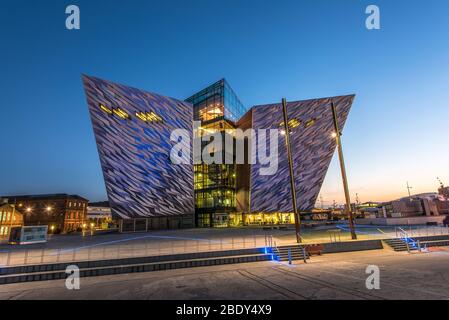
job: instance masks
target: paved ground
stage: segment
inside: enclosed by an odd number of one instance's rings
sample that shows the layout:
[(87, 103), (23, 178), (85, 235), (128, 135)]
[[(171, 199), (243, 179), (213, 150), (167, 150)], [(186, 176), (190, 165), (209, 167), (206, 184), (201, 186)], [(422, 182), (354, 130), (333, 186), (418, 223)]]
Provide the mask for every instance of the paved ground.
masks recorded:
[[(79, 235), (56, 235), (51, 238), (48, 243), (22, 246), (0, 245), (0, 266), (64, 262), (134, 257), (166, 255), (176, 253), (186, 253), (260, 247), (268, 246), (267, 238), (272, 236), (277, 246), (295, 243), (295, 233), (293, 227), (283, 230), (265, 230), (260, 227), (251, 227), (249, 228), (200, 229), (156, 231), (145, 233), (123, 234), (111, 234), (83, 237)], [(345, 224), (339, 224), (330, 226), (324, 226), (320, 229), (303, 228), (302, 233), (304, 243), (321, 243), (330, 241), (330, 230), (339, 230), (336, 236), (339, 241), (351, 241), (350, 235)], [(381, 239), (395, 237), (395, 227), (357, 226), (358, 239)], [(445, 228), (433, 227), (414, 226), (413, 229), (405, 228), (412, 236), (449, 234), (449, 229)]]
[[(63, 280), (5, 285), (0, 286), (0, 299), (184, 299), (449, 299), (449, 251), (440, 249), (436, 252), (421, 254), (396, 253), (386, 249), (373, 251), (332, 254), (312, 258), (309, 264), (300, 263), (292, 265), (274, 262), (266, 262), (162, 271), (136, 274), (98, 277), (81, 279), (81, 290), (69, 292), (66, 288)], [(367, 266), (372, 264), (380, 266), (380, 290), (367, 290), (365, 284), (367, 275), (365, 271)]]

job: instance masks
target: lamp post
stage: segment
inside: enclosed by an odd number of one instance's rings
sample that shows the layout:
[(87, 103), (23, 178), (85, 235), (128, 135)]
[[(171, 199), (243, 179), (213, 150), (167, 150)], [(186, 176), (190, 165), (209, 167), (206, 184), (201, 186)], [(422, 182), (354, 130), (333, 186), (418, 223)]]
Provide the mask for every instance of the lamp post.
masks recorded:
[(346, 172), (342, 146), (341, 141), (341, 132), (339, 128), (338, 120), (337, 115), (336, 108), (333, 101), (331, 101), (331, 106), (332, 110), (334, 127), (335, 131), (333, 135), (335, 137), (338, 151), (341, 173), (342, 177), (345, 196), (346, 204), (346, 214), (349, 220), (349, 225), (352, 239), (356, 241), (357, 237), (354, 226), (353, 214), (352, 211), (349, 190)]
[(298, 212), (297, 207), (296, 191), (294, 178), (293, 163), (291, 151), (290, 138), (290, 134), (288, 121), (287, 108), (287, 103), (285, 98), (283, 98), (282, 101), (283, 112), (285, 132), (285, 136), (287, 151), (289, 165), (290, 177), (291, 190), (292, 200), (293, 211), (295, 220), (295, 230), (297, 243), (301, 243), (300, 226), (300, 217)]

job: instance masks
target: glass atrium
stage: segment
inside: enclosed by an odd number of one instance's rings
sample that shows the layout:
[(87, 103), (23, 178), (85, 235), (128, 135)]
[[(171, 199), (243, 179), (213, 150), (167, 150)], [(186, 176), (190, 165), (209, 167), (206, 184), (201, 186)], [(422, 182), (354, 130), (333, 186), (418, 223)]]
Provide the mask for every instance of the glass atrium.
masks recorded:
[[(195, 205), (196, 217), (196, 223), (198, 227), (225, 227), (235, 225), (241, 225), (243, 222), (240, 215), (236, 214), (236, 166), (234, 160), (234, 164), (200, 164), (194, 166)], [(200, 134), (203, 137), (215, 133), (220, 133), (224, 142), (224, 135), (229, 133), (224, 131), (235, 129), (235, 122), (243, 116), (247, 111), (225, 79), (222, 79), (185, 100), (192, 103), (194, 107), (194, 121), (201, 121)], [(224, 158), (225, 150), (212, 150), (211, 153), (220, 152)], [(203, 142), (202, 147), (203, 149), (209, 142)]]

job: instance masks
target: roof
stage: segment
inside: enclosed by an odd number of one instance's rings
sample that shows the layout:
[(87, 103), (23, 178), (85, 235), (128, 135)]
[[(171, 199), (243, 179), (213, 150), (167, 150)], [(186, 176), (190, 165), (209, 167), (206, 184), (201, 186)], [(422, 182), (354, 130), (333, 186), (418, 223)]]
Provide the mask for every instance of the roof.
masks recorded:
[(99, 202), (89, 202), (89, 206), (92, 207), (105, 207), (105, 208), (110, 206), (109, 203), (109, 201), (101, 201)]
[(13, 199), (17, 201), (18, 200), (42, 200), (61, 199), (75, 199), (83, 201), (87, 201), (89, 200), (78, 195), (60, 194), (43, 194), (41, 195), (19, 195), (1, 196), (0, 198)]

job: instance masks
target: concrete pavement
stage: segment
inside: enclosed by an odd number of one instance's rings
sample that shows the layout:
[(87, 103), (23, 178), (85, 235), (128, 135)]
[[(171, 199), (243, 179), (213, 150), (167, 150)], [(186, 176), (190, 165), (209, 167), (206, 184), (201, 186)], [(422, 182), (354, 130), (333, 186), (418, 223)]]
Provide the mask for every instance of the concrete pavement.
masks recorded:
[[(308, 265), (301, 262), (291, 265), (274, 262), (266, 262), (162, 271), (147, 273), (86, 278), (81, 278), (81, 289), (77, 291), (70, 291), (65, 288), (65, 281), (61, 280), (33, 283), (25, 283), (0, 286), (0, 299), (185, 299), (356, 299), (449, 299), (449, 251), (437, 249), (430, 253), (419, 254), (395, 253), (389, 250), (332, 254), (312, 258)], [(367, 265), (379, 265), (381, 290), (368, 290), (365, 285)]]

